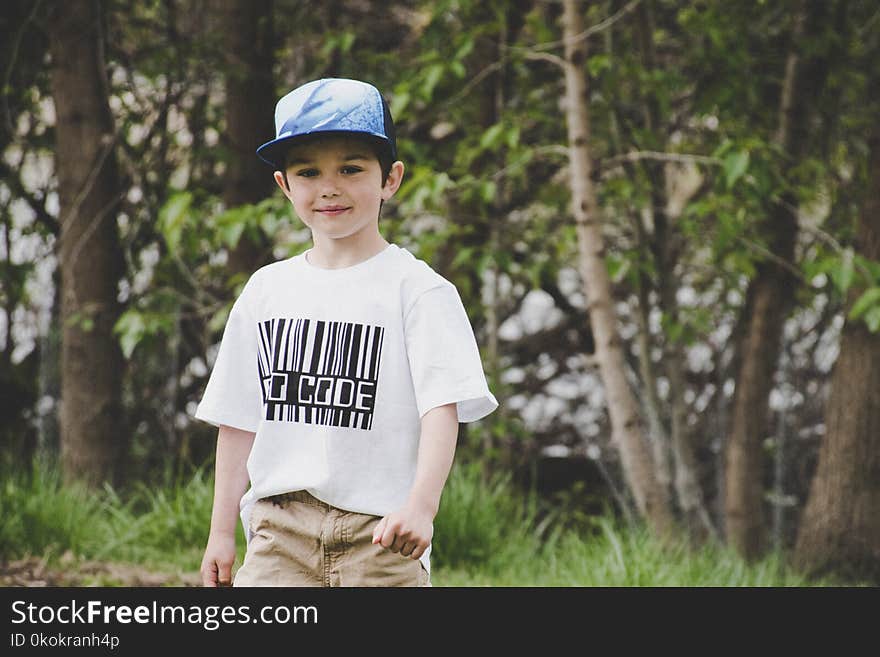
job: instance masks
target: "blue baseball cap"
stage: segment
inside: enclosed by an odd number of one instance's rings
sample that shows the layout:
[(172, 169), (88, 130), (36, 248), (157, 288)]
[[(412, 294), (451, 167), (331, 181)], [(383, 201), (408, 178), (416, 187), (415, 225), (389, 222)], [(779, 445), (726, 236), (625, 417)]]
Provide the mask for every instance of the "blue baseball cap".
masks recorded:
[(353, 134), (364, 135), (374, 140), (394, 162), (397, 158), (396, 139), (394, 126), (388, 106), (381, 94), (373, 85), (358, 80), (335, 78), (326, 78), (307, 83), (291, 91), (277, 102), (275, 112), (276, 138), (258, 147), (256, 152), (262, 160), (279, 170), (284, 169), (284, 154), (290, 146), (311, 136), (321, 134)]

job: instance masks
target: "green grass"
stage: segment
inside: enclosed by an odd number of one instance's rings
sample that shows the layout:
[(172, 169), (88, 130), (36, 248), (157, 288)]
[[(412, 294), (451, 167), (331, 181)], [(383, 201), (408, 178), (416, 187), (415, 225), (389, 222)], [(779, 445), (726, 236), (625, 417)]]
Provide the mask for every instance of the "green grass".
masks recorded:
[[(81, 487), (63, 485), (57, 471), (36, 465), (30, 473), (4, 474), (0, 495), (0, 562), (40, 555), (51, 565), (70, 560), (71, 555), (77, 559), (137, 564), (161, 571), (198, 571), (208, 531), (213, 493), (213, 482), (202, 472), (198, 472), (184, 483), (166, 488), (153, 488), (140, 484), (122, 494), (109, 487), (98, 491), (88, 491)], [(244, 546), (243, 534), (239, 526), (239, 545)]]
[(474, 467), (456, 467), (444, 494), (435, 526), (433, 579), (436, 586), (583, 586), (628, 587), (643, 586), (736, 587), (825, 586), (826, 581), (810, 581), (787, 568), (781, 555), (773, 553), (757, 563), (747, 564), (729, 549), (716, 545), (691, 550), (684, 542), (664, 548), (644, 527), (633, 529), (609, 517), (594, 518), (578, 527), (564, 521), (565, 511), (545, 515), (540, 522), (540, 505), (535, 494), (514, 494), (508, 477), (496, 477), (485, 482)]
[[(484, 478), (474, 466), (456, 464), (449, 479), (435, 523), (431, 578), (435, 586), (586, 586), (627, 587), (646, 586), (731, 587), (822, 586), (830, 582), (809, 581), (788, 569), (781, 556), (775, 553), (754, 564), (746, 564), (731, 551), (714, 545), (691, 551), (684, 544), (662, 547), (644, 528), (632, 529), (606, 516), (572, 524), (562, 511), (547, 513), (535, 494), (516, 492), (508, 477)], [(107, 488), (98, 492), (63, 485), (54, 471), (36, 466), (32, 472), (4, 475), (0, 495), (0, 563), (34, 555), (63, 566), (73, 560), (134, 564), (157, 572), (197, 573), (207, 535), (212, 503), (212, 480), (202, 471), (181, 484), (165, 488), (150, 488), (139, 484), (122, 493)], [(245, 542), (239, 525), (239, 562)]]

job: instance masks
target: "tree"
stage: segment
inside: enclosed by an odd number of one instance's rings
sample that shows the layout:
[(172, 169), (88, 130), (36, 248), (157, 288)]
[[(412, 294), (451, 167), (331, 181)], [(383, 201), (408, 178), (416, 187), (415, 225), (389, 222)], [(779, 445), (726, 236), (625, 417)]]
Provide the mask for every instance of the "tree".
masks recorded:
[[(762, 446), (768, 423), (768, 402), (779, 355), (783, 325), (793, 304), (796, 280), (793, 266), (798, 228), (796, 196), (789, 190), (783, 190), (773, 204), (761, 226), (770, 256), (758, 265), (755, 277), (750, 281), (741, 317), (745, 329), (737, 346), (739, 367), (736, 377), (732, 424), (726, 449), (725, 484), (725, 527), (727, 540), (743, 557), (756, 558), (764, 548)], [(778, 128), (773, 141), (785, 158), (784, 172), (792, 170), (808, 152), (810, 122), (825, 79), (825, 63), (817, 35), (825, 25), (825, 3), (802, 3), (793, 14), (792, 43), (779, 96)]]
[(644, 436), (638, 405), (625, 377), (625, 362), (617, 329), (611, 292), (611, 286), (605, 261), (605, 248), (601, 229), (602, 223), (591, 174), (589, 94), (583, 65), (586, 60), (586, 47), (582, 12), (576, 0), (565, 0), (563, 14), (565, 51), (566, 115), (569, 142), (572, 203), (577, 229), (581, 275), (589, 305), (590, 322), (595, 341), (595, 347), (612, 426), (613, 440), (619, 450), (625, 476), (639, 511), (658, 535), (668, 536), (673, 529), (673, 517), (667, 492), (658, 482)]
[[(802, 519), (795, 551), (795, 561), (802, 568), (813, 573), (832, 571), (845, 577), (868, 577), (880, 583), (880, 329), (871, 330), (861, 317), (853, 317), (859, 298), (863, 307), (873, 297), (874, 313), (880, 315), (880, 274), (877, 274), (872, 287), (854, 286), (849, 293), (850, 316), (843, 329), (839, 356), (835, 365), (826, 415), (827, 432), (821, 447), (818, 464)], [(864, 258), (880, 263), (880, 124), (875, 124), (869, 143), (867, 196), (861, 211), (858, 228), (858, 251)]]
[[(226, 208), (260, 202), (272, 192), (274, 184), (267, 168), (257, 161), (255, 151), (257, 146), (272, 137), (272, 110), (276, 102), (273, 80), (273, 0), (216, 0), (222, 36), (222, 48), (226, 58), (224, 70), (226, 91), (225, 108), (226, 127), (223, 133), (227, 151), (223, 198)], [(257, 227), (244, 233), (229, 254), (229, 264), (231, 272), (250, 273), (267, 261), (268, 239)]]
[(118, 316), (117, 285), (123, 270), (116, 229), (116, 211), (122, 196), (115, 157), (116, 138), (110, 109), (102, 42), (103, 38), (99, 3), (93, 0), (74, 0), (53, 5), (48, 21), (51, 47), (51, 76), (56, 115), (56, 164), (60, 201), (60, 258), (62, 294), (61, 451), (63, 472), (67, 479), (79, 479), (95, 486), (111, 477), (121, 445), (121, 380), (124, 362), (112, 330)]
[[(685, 361), (683, 340), (680, 334), (664, 336), (664, 368), (669, 383), (670, 429), (669, 439), (674, 466), (674, 489), (689, 533), (697, 540), (716, 534), (705, 505), (698, 477), (699, 468), (687, 424)], [(649, 245), (656, 273), (659, 302), (668, 326), (677, 327), (682, 321), (675, 294), (680, 285), (675, 273), (681, 249), (681, 243), (669, 211), (669, 191), (672, 187), (667, 171), (667, 163), (660, 160), (647, 160), (645, 167), (650, 185), (650, 212), (653, 234)], [(655, 28), (652, 4), (646, 0), (636, 10), (639, 50), (647, 76), (656, 75), (658, 68), (654, 41)], [(644, 109), (645, 139), (653, 140), (647, 146), (659, 151), (666, 150), (669, 145), (667, 128), (663, 120), (659, 94), (650, 87), (644, 94)], [(661, 482), (666, 478), (666, 468), (658, 466), (658, 460), (664, 458), (663, 449), (654, 449), (655, 469)], [(640, 360), (643, 373), (651, 367), (650, 352), (645, 341)], [(662, 446), (666, 439), (662, 432), (654, 430), (652, 441)], [(649, 305), (647, 290), (640, 290), (640, 304)], [(655, 376), (645, 376), (644, 386), (653, 386)], [(653, 389), (647, 396), (649, 401), (657, 395)], [(648, 331), (646, 322), (641, 330)]]

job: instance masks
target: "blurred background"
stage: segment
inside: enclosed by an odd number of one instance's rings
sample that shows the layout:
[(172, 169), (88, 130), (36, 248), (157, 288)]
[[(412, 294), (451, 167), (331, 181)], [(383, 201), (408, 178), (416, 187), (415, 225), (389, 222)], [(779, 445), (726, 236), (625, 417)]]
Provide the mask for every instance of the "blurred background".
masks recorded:
[[(612, 517), (653, 537), (720, 546), (748, 562), (778, 553), (801, 572), (880, 582), (880, 9), (874, 2), (613, 0), (468, 1), (118, 0), (5, 0), (0, 7), (0, 348), (0, 462), (4, 484), (0, 555), (7, 563), (26, 554), (105, 554), (62, 544), (74, 537), (35, 540), (40, 493), (78, 487), (104, 496), (97, 507), (79, 503), (42, 525), (70, 523), (78, 506), (107, 517), (110, 499), (133, 506), (194, 479), (203, 485), (200, 512), (173, 531), (197, 554), (208, 530), (215, 429), (191, 418), (210, 372), (231, 302), (255, 268), (305, 251), (311, 239), (253, 150), (272, 136), (275, 100), (305, 80), (350, 76), (375, 83), (390, 103), (407, 172), (403, 187), (384, 211), (379, 230), (457, 284), (472, 322), (499, 410), (478, 424), (462, 426), (454, 477), (465, 477), (483, 500), (501, 479), (507, 495), (529, 494), (536, 505), (529, 521), (585, 528)], [(459, 487), (445, 497), (446, 504), (473, 505)]]

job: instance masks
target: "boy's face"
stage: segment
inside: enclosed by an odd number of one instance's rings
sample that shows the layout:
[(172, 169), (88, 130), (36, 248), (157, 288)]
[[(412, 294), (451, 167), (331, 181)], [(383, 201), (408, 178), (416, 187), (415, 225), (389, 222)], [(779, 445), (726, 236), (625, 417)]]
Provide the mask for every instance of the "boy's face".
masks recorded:
[(341, 136), (329, 136), (292, 147), (288, 154), (286, 175), (288, 187), (281, 172), (275, 171), (275, 179), (293, 205), (298, 216), (312, 230), (315, 243), (323, 239), (343, 240), (367, 231), (377, 232), (381, 202), (390, 198), (399, 188), (403, 175), (403, 163), (395, 162), (383, 186), (381, 166), (369, 144), (356, 138)]

